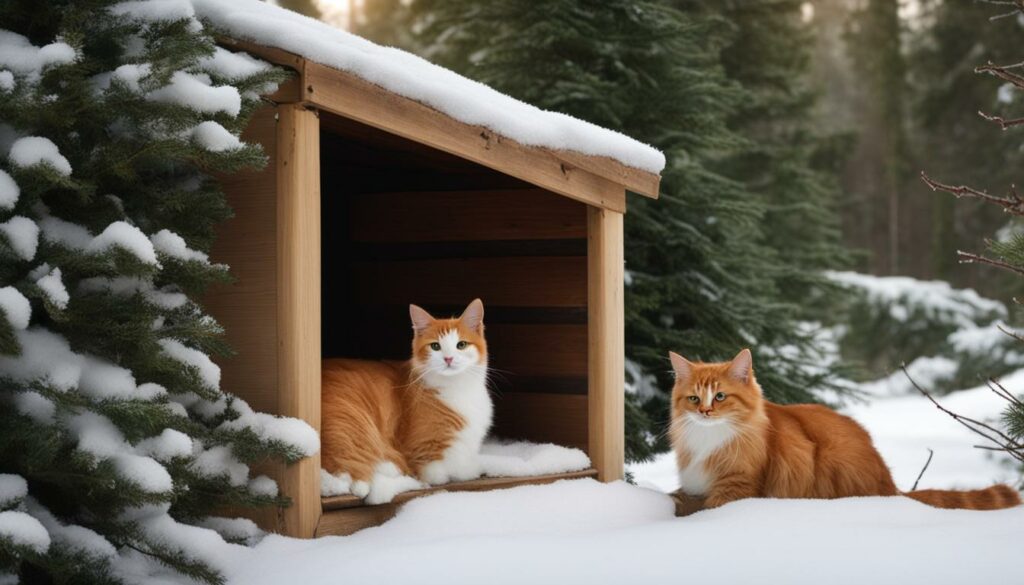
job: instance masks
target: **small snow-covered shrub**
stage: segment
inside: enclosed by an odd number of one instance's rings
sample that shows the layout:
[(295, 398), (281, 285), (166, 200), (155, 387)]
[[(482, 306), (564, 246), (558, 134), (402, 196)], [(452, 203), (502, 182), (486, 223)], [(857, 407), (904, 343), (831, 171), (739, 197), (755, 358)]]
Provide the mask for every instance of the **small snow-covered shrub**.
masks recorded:
[(850, 272), (829, 272), (829, 278), (850, 291), (844, 333), (838, 343), (843, 357), (863, 363), (871, 378), (895, 392), (912, 389), (904, 374), (898, 371), (904, 363), (913, 377), (931, 389), (946, 390), (975, 386), (985, 377), (1009, 372), (1024, 366), (1024, 354), (1016, 341), (1004, 331), (1014, 331), (1006, 323), (1009, 311), (1003, 302), (983, 297), (972, 289), (956, 289), (943, 281), (923, 281), (907, 277), (882, 277)]

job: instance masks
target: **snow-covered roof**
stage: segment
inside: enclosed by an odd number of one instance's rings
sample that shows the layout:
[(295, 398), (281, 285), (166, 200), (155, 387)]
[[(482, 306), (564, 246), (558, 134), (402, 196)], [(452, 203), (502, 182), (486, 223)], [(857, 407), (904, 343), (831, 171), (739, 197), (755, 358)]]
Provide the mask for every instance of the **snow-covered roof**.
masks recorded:
[(365, 39), (318, 21), (258, 0), (191, 0), (196, 14), (233, 38), (287, 51), (319, 64), (345, 71), (396, 94), (421, 102), (463, 123), (485, 127), (500, 135), (526, 145), (612, 158), (627, 166), (657, 174), (665, 167), (665, 156), (656, 149), (615, 131), (603, 128), (564, 114), (548, 111), (529, 105), (402, 50), (377, 45)]

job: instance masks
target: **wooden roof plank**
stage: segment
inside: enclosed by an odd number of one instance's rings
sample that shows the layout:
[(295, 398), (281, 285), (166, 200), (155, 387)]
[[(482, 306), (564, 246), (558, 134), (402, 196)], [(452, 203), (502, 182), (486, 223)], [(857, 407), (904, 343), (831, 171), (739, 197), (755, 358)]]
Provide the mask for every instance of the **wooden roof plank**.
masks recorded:
[(295, 100), (360, 122), (466, 159), (587, 204), (625, 213), (625, 189), (653, 198), (658, 197), (660, 176), (628, 166), (612, 158), (524, 145), (481, 126), (466, 124), (416, 100), (396, 94), (350, 73), (319, 64), (284, 50), (228, 38), (220, 38), (221, 43), (235, 50), (245, 51), (271, 62), (297, 70), (300, 77), (298, 84), (269, 97), (273, 102), (289, 96)]

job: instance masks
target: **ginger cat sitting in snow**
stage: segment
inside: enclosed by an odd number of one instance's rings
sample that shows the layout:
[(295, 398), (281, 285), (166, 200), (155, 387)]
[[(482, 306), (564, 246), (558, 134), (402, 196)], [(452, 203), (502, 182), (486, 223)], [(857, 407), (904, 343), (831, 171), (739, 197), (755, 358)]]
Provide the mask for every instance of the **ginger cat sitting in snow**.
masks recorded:
[(486, 386), (487, 372), (487, 347), (484, 335), (483, 304), (478, 298), (456, 319), (436, 319), (415, 304), (409, 307), (414, 332), (411, 360), (402, 363), (327, 358), (322, 365), (322, 467), (331, 474), (349, 474), (352, 493), (372, 504), (389, 502), (397, 493), (422, 486), (419, 480), (434, 485), (480, 477), (479, 448), (492, 423), (493, 406)]
[[(754, 497), (794, 498), (835, 498), (853, 496), (900, 496), (888, 469), (866, 431), (852, 419), (817, 404), (779, 405), (765, 400), (753, 373), (751, 351), (744, 349), (729, 363), (693, 363), (670, 351), (670, 357), (676, 377), (672, 398), (672, 421), (670, 433), (677, 460), (682, 491), (692, 496), (704, 496), (707, 507), (716, 507), (738, 499)], [(901, 494), (938, 508), (997, 509), (1020, 505), (1020, 494), (1006, 485), (998, 485), (975, 491), (920, 490)]]

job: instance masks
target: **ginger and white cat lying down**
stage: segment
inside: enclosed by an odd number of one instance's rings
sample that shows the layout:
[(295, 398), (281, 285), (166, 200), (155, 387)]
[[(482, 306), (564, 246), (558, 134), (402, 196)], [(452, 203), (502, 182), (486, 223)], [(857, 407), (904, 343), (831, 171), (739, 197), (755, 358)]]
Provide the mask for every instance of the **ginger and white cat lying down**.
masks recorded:
[(405, 362), (386, 362), (345, 359), (324, 359), (322, 366), (322, 466), (330, 475), (346, 473), (352, 478), (351, 492), (372, 504), (388, 502), (398, 493), (422, 486), (420, 482), (432, 485), (475, 479), (481, 475), (479, 449), (492, 424), (493, 408), (487, 388), (487, 347), (484, 335), (483, 303), (478, 299), (471, 302), (458, 319), (436, 319), (417, 305), (409, 306), (414, 333), (411, 359)]

